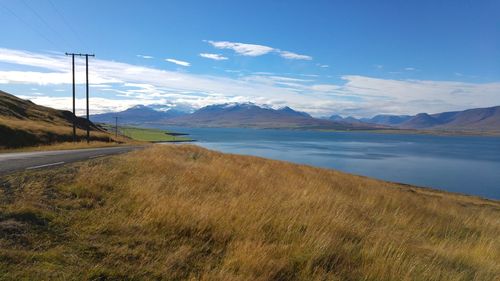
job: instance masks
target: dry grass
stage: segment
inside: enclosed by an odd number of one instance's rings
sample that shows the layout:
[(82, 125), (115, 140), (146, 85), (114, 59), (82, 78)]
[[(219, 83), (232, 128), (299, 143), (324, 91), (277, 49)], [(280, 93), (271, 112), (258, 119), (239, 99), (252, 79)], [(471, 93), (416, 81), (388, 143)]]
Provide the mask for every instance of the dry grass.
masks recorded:
[(78, 129), (76, 130), (77, 140), (82, 141), (86, 136), (86, 127), (91, 128), (90, 137), (92, 141), (105, 142), (113, 142), (120, 141), (109, 134), (97, 126), (80, 117), (75, 118), (71, 112), (67, 111), (58, 110), (34, 104), (30, 101), (21, 99), (0, 90), (0, 149), (7, 149), (54, 144), (73, 140), (73, 121)]
[[(57, 123), (40, 121), (7, 118), (0, 116), (0, 137), (5, 139), (0, 139), (0, 151), (3, 152), (11, 150), (26, 150), (31, 151), (36, 150), (59, 149), (67, 149), (89, 147), (86, 143), (86, 130), (78, 128), (76, 129), (78, 143), (71, 144), (73, 138), (72, 133), (73, 132), (72, 125), (68, 123)], [(94, 129), (90, 131), (91, 144), (90, 147), (98, 147), (113, 145), (120, 143), (132, 143), (130, 139), (120, 136), (116, 137), (113, 135), (104, 131), (98, 131)]]
[(66, 142), (43, 145), (25, 147), (12, 149), (0, 149), (0, 153), (28, 152), (35, 151), (63, 150), (83, 149), (90, 148), (112, 147), (116, 146), (125, 145), (131, 145), (131, 144), (135, 145), (144, 144), (141, 142), (137, 142), (129, 141), (126, 143), (110, 142), (92, 141), (88, 143), (85, 141), (74, 142)]
[(161, 145), (125, 155), (44, 171), (17, 174), (4, 179), (0, 195), (0, 279), (44, 279), (136, 280), (140, 279), (189, 280), (500, 280), (500, 202), (398, 185), (323, 169), (258, 158), (223, 154), (192, 146), (167, 146)]

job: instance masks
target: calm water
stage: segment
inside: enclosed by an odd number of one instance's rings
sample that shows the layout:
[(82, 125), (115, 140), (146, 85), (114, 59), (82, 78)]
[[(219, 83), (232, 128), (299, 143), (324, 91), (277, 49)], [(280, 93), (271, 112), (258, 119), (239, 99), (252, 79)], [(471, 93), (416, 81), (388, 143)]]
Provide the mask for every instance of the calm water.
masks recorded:
[(341, 170), (347, 172), (392, 181), (436, 188), (454, 192), (466, 193), (494, 199), (500, 199), (500, 137), (468, 137), (446, 136), (380, 134), (353, 132), (327, 132), (276, 130), (209, 128), (173, 128), (177, 131), (188, 133), (197, 140), (197, 144), (207, 148), (232, 153), (252, 155)]

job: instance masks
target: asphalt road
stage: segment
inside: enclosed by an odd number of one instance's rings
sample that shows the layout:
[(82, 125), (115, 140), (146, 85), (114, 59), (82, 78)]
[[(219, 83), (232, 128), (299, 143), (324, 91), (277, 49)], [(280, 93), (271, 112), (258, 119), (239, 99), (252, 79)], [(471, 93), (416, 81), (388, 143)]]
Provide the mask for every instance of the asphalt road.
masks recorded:
[(118, 147), (95, 148), (87, 149), (65, 150), (31, 152), (9, 153), (0, 153), (0, 175), (2, 175), (23, 170), (29, 170), (47, 168), (53, 167), (69, 163), (101, 157), (129, 152), (141, 148), (140, 146), (122, 146)]

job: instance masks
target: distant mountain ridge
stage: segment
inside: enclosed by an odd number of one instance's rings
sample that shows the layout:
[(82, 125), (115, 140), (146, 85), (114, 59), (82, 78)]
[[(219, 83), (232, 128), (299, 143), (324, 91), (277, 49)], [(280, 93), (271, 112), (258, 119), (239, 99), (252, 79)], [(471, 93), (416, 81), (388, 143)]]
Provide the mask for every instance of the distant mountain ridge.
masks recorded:
[(185, 126), (212, 127), (241, 127), (264, 128), (298, 128), (309, 129), (313, 128), (322, 129), (355, 130), (356, 129), (374, 129), (374, 126), (366, 125), (355, 125), (314, 118), (305, 112), (296, 111), (289, 107), (284, 107), (279, 109), (275, 109), (268, 107), (264, 107), (251, 103), (237, 103), (235, 104), (226, 104), (210, 105), (202, 108), (191, 114), (173, 118), (164, 121), (163, 123), (172, 125)]
[[(421, 113), (413, 116), (409, 115), (377, 115), (371, 118), (354, 119), (362, 122), (389, 126), (400, 129), (437, 130), (492, 131), (500, 131), (500, 106), (494, 107), (469, 109), (468, 110), (447, 112), (433, 114)], [(345, 118), (338, 115), (332, 115), (330, 119), (335, 120), (352, 121), (351, 117)]]
[(500, 131), (500, 106), (439, 113), (435, 114), (421, 113), (413, 116), (409, 115), (393, 115), (383, 114), (368, 118), (343, 117), (338, 115), (333, 115), (325, 119), (315, 118), (305, 112), (297, 111), (287, 106), (277, 109), (252, 103), (226, 103), (206, 106), (197, 110), (192, 113), (188, 113), (172, 109), (164, 111), (157, 110), (149, 106), (139, 105), (120, 112), (92, 115), (91, 120), (95, 122), (114, 123), (114, 116), (119, 117), (119, 122), (123, 124), (131, 124), (152, 123), (181, 126), (210, 127), (239, 127), (272, 128), (337, 129), (335, 130), (386, 129), (439, 130), (474, 131)]
[(398, 125), (412, 118), (412, 116), (408, 115), (377, 115), (371, 118), (364, 118), (360, 119), (360, 121), (370, 123), (385, 125), (392, 126)]
[(333, 115), (329, 117), (326, 119), (333, 121), (347, 123), (365, 123), (359, 119), (357, 119), (351, 116), (345, 117), (345, 118), (339, 115)]
[(156, 121), (177, 117), (188, 113), (186, 113), (172, 109), (164, 111), (156, 110), (148, 106), (142, 105), (137, 105), (123, 111), (106, 113), (91, 115), (90, 117), (91, 121), (95, 122), (106, 123), (115, 123), (115, 117), (118, 117), (121, 124), (137, 124), (149, 122), (158, 122)]
[(462, 111), (447, 112), (429, 115), (424, 113), (419, 114), (407, 121), (402, 123), (399, 127), (402, 128), (422, 129), (423, 128), (449, 130), (500, 130), (500, 106), (494, 106), (496, 107), (469, 109)]
[(430, 128), (439, 124), (439, 122), (437, 119), (426, 113), (420, 113), (415, 116), (399, 124), (397, 124), (398, 127), (406, 129), (419, 129)]

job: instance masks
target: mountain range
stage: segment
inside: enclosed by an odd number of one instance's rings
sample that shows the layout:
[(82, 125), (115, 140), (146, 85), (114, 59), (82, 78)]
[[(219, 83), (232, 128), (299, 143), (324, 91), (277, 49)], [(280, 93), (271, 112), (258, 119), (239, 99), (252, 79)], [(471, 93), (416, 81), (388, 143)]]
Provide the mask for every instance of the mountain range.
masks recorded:
[(434, 114), (420, 113), (414, 116), (408, 115), (377, 115), (372, 118), (368, 118), (356, 119), (351, 117), (343, 118), (337, 115), (330, 116), (335, 120), (345, 122), (360, 122), (383, 125), (401, 129), (433, 130), (482, 131), (500, 131), (500, 106), (494, 107), (478, 108), (461, 111), (446, 112)]
[(492, 130), (500, 130), (500, 106), (483, 108), (465, 110), (465, 111), (448, 112), (430, 115), (425, 113), (421, 113), (404, 122), (399, 125), (400, 128), (414, 128), (419, 129), (426, 128), (452, 130), (466, 130), (471, 129), (487, 131)]
[(352, 130), (361, 129), (379, 129), (381, 125), (360, 123), (354, 124), (314, 118), (307, 113), (294, 110), (289, 107), (284, 107), (279, 109), (275, 109), (250, 103), (227, 103), (223, 104), (210, 105), (199, 109), (192, 113), (188, 113), (170, 110), (163, 112), (157, 111), (147, 106), (136, 106), (120, 112), (99, 114), (90, 116), (92, 121), (96, 122), (113, 123), (115, 115), (120, 118), (119, 122), (123, 124), (156, 123), (179, 126), (210, 127), (241, 127), (264, 128), (292, 128)]
[(139, 124), (147, 122), (154, 122), (175, 117), (182, 116), (188, 113), (172, 109), (164, 111), (155, 110), (151, 107), (142, 105), (137, 105), (123, 111), (117, 112), (113, 112), (91, 115), (90, 118), (93, 122), (108, 123), (115, 123), (115, 117), (119, 117), (119, 122), (123, 124)]
[(321, 119), (313, 117), (307, 113), (294, 110), (289, 107), (275, 109), (250, 103), (227, 103), (206, 106), (192, 113), (183, 112), (171, 109), (166, 111), (158, 111), (150, 107), (142, 105), (136, 106), (120, 112), (99, 114), (91, 116), (92, 121), (96, 122), (113, 123), (115, 116), (119, 117), (122, 124), (158, 123), (179, 126), (214, 127), (239, 127), (272, 128), (336, 129), (341, 130), (379, 129), (388, 129), (436, 130), (473, 131), (500, 131), (500, 106), (485, 108), (480, 108), (458, 111), (433, 114), (422, 113), (415, 115), (377, 115), (371, 118), (364, 118), (344, 117), (336, 115)]

